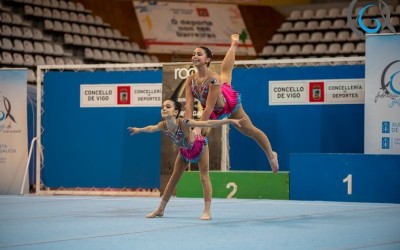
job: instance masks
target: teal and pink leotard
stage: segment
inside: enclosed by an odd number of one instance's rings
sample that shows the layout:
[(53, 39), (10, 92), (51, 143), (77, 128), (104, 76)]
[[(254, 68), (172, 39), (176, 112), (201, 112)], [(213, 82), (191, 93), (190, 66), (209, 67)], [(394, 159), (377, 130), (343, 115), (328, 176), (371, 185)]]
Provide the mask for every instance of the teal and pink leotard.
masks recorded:
[[(233, 113), (241, 106), (241, 95), (236, 91), (227, 83), (223, 83), (221, 86), (221, 93), (219, 97), (221, 101), (224, 105), (223, 107), (219, 107), (215, 106), (209, 118), (209, 119), (213, 120), (217, 120), (229, 117)], [(192, 80), (191, 87), (192, 93), (195, 98), (198, 99), (204, 109), (206, 107), (206, 103), (209, 90), (209, 84), (205, 81), (198, 86), (194, 80)], [(211, 84), (213, 84), (213, 80), (211, 80)]]
[[(199, 161), (200, 157), (204, 150), (204, 149), (208, 142), (207, 138), (203, 137), (204, 136), (192, 134), (191, 129), (188, 127), (186, 134), (182, 127), (182, 123), (187, 122), (187, 119), (177, 118), (177, 125), (174, 131), (170, 131), (167, 127), (165, 122), (163, 122), (163, 129), (166, 136), (170, 139), (172, 143), (179, 147), (179, 154), (182, 159), (187, 162), (197, 163)], [(194, 136), (194, 140), (190, 138)]]

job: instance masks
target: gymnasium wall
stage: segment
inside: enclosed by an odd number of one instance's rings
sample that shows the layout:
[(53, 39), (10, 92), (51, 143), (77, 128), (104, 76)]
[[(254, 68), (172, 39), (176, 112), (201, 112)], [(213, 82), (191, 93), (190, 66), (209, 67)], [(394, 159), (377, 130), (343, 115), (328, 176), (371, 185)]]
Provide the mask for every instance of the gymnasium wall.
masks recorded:
[[(45, 74), (44, 85), (42, 125), (43, 129), (42, 142), (44, 149), (44, 163), (42, 173), (44, 185), (51, 187), (140, 187), (151, 188), (160, 186), (161, 138), (160, 133), (150, 134), (141, 134), (130, 137), (126, 127), (133, 126), (144, 126), (157, 123), (160, 119), (160, 107), (124, 107), (84, 108), (80, 107), (80, 85), (99, 84), (162, 83), (162, 70), (144, 71), (106, 72), (102, 71), (86, 72), (62, 72), (50, 71)], [(242, 94), (243, 107), (255, 125), (267, 134), (274, 150), (278, 152), (281, 171), (289, 171), (289, 156), (294, 153), (363, 153), (363, 108), (364, 104), (269, 105), (268, 81), (285, 80), (361, 79), (364, 75), (364, 65), (279, 67), (259, 68), (234, 68), (232, 86)], [(264, 153), (256, 143), (231, 127), (229, 138), (230, 170), (257, 171), (271, 170)]]
[[(234, 68), (232, 86), (242, 94), (243, 107), (256, 126), (267, 134), (274, 150), (278, 152), (281, 170), (289, 170), (289, 155), (293, 153), (363, 153), (364, 139), (364, 104), (328, 104), (306, 105), (269, 105), (268, 81), (281, 80), (350, 79), (364, 79), (364, 65), (337, 65), (333, 66), (272, 67), (268, 68)], [(242, 135), (233, 127), (230, 131), (230, 154), (231, 170), (270, 170), (269, 164), (262, 150), (253, 140)]]
[(42, 138), (43, 152), (42, 181), (46, 187), (82, 187), (115, 188), (132, 187), (151, 188), (158, 187), (160, 182), (160, 150), (161, 142), (159, 133), (130, 136), (127, 127), (132, 126), (142, 127), (148, 125), (157, 124), (160, 120), (160, 107), (120, 107), (80, 108), (80, 85), (101, 84), (112, 84), (161, 83), (162, 72), (158, 70), (136, 71), (108, 72), (104, 71), (84, 72), (65, 72), (51, 71), (46, 73), (44, 79), (42, 125), (43, 129)]

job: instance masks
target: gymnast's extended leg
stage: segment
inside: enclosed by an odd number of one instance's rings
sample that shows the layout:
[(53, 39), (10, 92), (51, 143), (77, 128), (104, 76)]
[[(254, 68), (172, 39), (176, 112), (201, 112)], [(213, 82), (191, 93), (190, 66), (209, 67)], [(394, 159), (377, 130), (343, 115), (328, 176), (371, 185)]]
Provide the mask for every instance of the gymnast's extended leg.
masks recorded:
[(164, 191), (161, 201), (158, 208), (153, 212), (146, 215), (147, 218), (153, 218), (158, 216), (159, 217), (163, 216), (165, 208), (170, 198), (175, 190), (177, 184), (186, 168), (188, 167), (189, 163), (186, 162), (182, 160), (182, 158), (178, 155), (175, 162), (173, 172)]
[(204, 211), (201, 217), (199, 218), (202, 220), (210, 220), (211, 218), (211, 214), (210, 210), (212, 197), (212, 187), (209, 175), (209, 152), (208, 145), (206, 145), (204, 149), (204, 151), (198, 163), (200, 175), (200, 180), (202, 184), (203, 190), (204, 202), (205, 206), (204, 207)]

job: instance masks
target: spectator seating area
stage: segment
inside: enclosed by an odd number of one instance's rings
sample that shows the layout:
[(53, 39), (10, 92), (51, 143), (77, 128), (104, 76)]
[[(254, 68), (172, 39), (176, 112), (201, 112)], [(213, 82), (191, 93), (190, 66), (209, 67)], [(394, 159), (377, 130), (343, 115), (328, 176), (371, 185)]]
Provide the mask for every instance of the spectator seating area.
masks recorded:
[(158, 58), (147, 54), (144, 50), (140, 49), (137, 43), (131, 41), (126, 37), (122, 36), (120, 31), (103, 22), (101, 17), (93, 15), (80, 3), (72, 1), (56, 0), (0, 0), (0, 13), (1, 35), (0, 44), (2, 48), (1, 56), (1, 67), (29, 67), (29, 83), (36, 82), (35, 71), (36, 65), (94, 64), (99, 63), (143, 63), (158, 62)]
[[(365, 43), (364, 39), (357, 36), (347, 25), (347, 8), (336, 8), (324, 9), (320, 9), (296, 10), (292, 11), (287, 19), (282, 23), (280, 27), (264, 47), (259, 57), (263, 59), (279, 59), (302, 58), (361, 56), (365, 54)], [(370, 7), (364, 15), (363, 20), (364, 25), (372, 28), (376, 26), (375, 22), (371, 19), (376, 18), (382, 23), (382, 17), (378, 7)], [(395, 6), (389, 6), (391, 15), (390, 22), (394, 27), (397, 32), (399, 32), (400, 24), (400, 5)], [(353, 18), (355, 18), (361, 8), (354, 9)], [(380, 33), (392, 32), (387, 28), (380, 30)]]
[[(2, 48), (0, 56), (1, 67), (29, 67), (29, 82), (33, 84), (36, 80), (35, 75), (35, 65), (95, 64), (100, 63), (143, 63), (158, 62), (158, 58), (139, 48), (138, 44), (121, 35), (121, 32), (103, 21), (101, 17), (94, 15), (79, 2), (63, 0), (0, 0), (0, 15), (1, 35), (0, 44)], [(365, 54), (365, 41), (352, 31), (347, 24), (347, 16), (348, 8), (327, 8), (300, 10), (293, 10), (258, 55), (258, 59), (282, 59), (361, 56)], [(382, 17), (379, 9), (371, 7), (363, 16), (364, 24), (369, 27), (376, 27), (373, 18), (378, 18), (382, 24)], [(400, 5), (390, 7), (390, 22), (398, 33), (400, 29)], [(392, 32), (386, 28), (379, 31), (383, 33)], [(359, 8), (354, 10), (353, 17), (359, 12)]]

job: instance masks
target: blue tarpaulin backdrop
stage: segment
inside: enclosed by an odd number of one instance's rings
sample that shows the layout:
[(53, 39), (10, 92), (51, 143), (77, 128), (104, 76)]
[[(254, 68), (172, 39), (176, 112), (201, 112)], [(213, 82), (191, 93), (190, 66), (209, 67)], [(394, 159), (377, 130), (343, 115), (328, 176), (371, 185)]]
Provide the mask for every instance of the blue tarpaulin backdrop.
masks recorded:
[[(160, 111), (158, 107), (146, 108), (80, 108), (80, 84), (157, 83), (162, 82), (162, 70), (157, 71), (93, 72), (47, 72), (44, 81), (44, 96), (42, 122), (43, 129), (42, 142), (44, 148), (44, 167), (41, 175), (45, 185), (51, 187), (142, 187), (147, 188), (160, 187), (160, 153), (161, 141), (159, 133), (140, 135), (130, 137), (126, 127), (131, 126), (143, 126), (157, 123), (160, 119)], [(275, 80), (355, 79), (364, 77), (365, 65), (339, 66), (272, 67), (268, 68), (234, 68), (232, 86), (241, 93), (244, 108), (256, 126), (265, 132), (269, 138), (274, 150), (278, 151), (281, 170), (289, 171), (289, 154), (294, 153), (363, 153), (364, 141), (364, 104), (268, 106), (268, 81)], [(254, 141), (232, 128), (229, 136), (231, 170), (271, 170), (263, 152)]]
[[(291, 67), (257, 68), (234, 68), (232, 86), (242, 94), (243, 107), (255, 126), (266, 133), (271, 142), (273, 149), (278, 152), (281, 170), (289, 171), (289, 154), (294, 153), (363, 153), (364, 143), (364, 104), (318, 105), (301, 105), (269, 106), (268, 81), (287, 80), (343, 79), (351, 79), (364, 78), (365, 72), (365, 65), (355, 65), (341, 66), (313, 66)], [(230, 156), (231, 170), (271, 170), (263, 151), (253, 140), (242, 135), (233, 127), (230, 131)]]
[(106, 72), (102, 71), (86, 72), (59, 72), (51, 71), (45, 74), (42, 125), (43, 129), (42, 142), (44, 149), (44, 166), (42, 172), (42, 178), (45, 185), (49, 187), (74, 187), (149, 188), (159, 187), (160, 179), (160, 150), (161, 142), (160, 133), (131, 136), (126, 127), (133, 126), (143, 126), (157, 123), (160, 119), (160, 107), (134, 107), (80, 108), (80, 84), (108, 84), (161, 83), (162, 70), (152, 71), (144, 71)]

